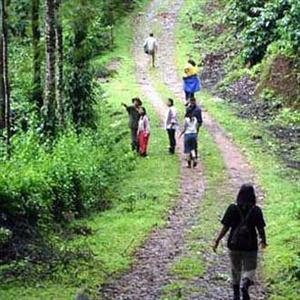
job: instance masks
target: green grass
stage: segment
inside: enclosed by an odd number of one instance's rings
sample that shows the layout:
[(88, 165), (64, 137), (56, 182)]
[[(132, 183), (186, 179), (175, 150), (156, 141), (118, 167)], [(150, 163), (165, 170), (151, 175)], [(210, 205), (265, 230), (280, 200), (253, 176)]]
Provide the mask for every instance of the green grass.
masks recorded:
[(265, 193), (264, 206), (264, 210), (267, 222), (267, 232), (269, 243), (269, 247), (265, 254), (264, 271), (265, 279), (271, 284), (270, 289), (271, 294), (270, 299), (296, 299), (297, 291), (300, 287), (299, 283), (293, 275), (295, 276), (299, 269), (299, 248), (300, 242), (299, 207), (300, 188), (299, 181), (294, 180), (282, 166), (276, 157), (268, 153), (266, 149), (261, 145), (254, 143), (252, 136), (260, 132), (259, 124), (249, 121), (238, 119), (226, 104), (219, 101), (215, 101), (210, 95), (205, 95), (203, 99), (204, 106), (208, 108), (210, 113), (219, 123), (241, 148), (256, 171), (261, 185)]
[[(209, 112), (225, 130), (228, 136), (232, 138), (236, 144), (240, 147), (249, 161), (256, 171), (260, 186), (262, 187), (265, 194), (264, 205), (264, 211), (267, 222), (267, 233), (269, 245), (264, 257), (264, 266), (263, 271), (265, 280), (268, 286), (269, 294), (269, 298), (273, 300), (296, 299), (300, 288), (299, 279), (298, 281), (300, 266), (299, 253), (300, 237), (299, 214), (300, 209), (299, 200), (300, 197), (299, 174), (294, 174), (284, 168), (276, 156), (272, 154), (273, 142), (271, 138), (263, 131), (263, 127), (261, 123), (238, 118), (232, 109), (225, 102), (215, 98), (209, 94), (200, 93), (201, 102)], [(187, 21), (186, 12), (189, 10), (194, 11), (194, 4), (190, 1), (186, 1), (182, 10), (177, 29), (177, 65), (179, 70), (190, 53), (195, 53), (193, 40), (194, 41), (196, 34)], [(263, 135), (263, 143), (259, 144), (254, 142), (253, 135)], [(204, 37), (201, 41), (200, 48), (204, 47), (211, 42)], [(208, 18), (204, 16), (203, 23), (210, 22)]]
[(220, 227), (218, 220), (225, 210), (228, 205), (232, 200), (232, 196), (226, 193), (227, 174), (225, 170), (224, 162), (216, 145), (206, 130), (201, 130), (200, 135), (200, 158), (204, 169), (203, 172), (206, 184), (204, 193), (198, 213), (196, 225), (192, 229), (187, 235), (186, 240), (186, 249), (183, 255), (175, 262), (171, 268), (171, 273), (174, 277), (172, 284), (164, 287), (164, 293), (162, 299), (184, 299), (193, 292), (201, 292), (193, 285), (193, 281), (203, 275), (211, 262), (203, 259), (203, 254), (212, 251), (211, 245), (216, 233)]
[[(228, 205), (232, 202), (233, 196), (227, 193), (226, 183), (228, 179), (223, 159), (215, 143), (212, 138), (208, 133), (206, 129), (202, 128), (200, 132), (199, 146), (200, 152), (200, 159), (204, 169), (203, 173), (206, 183), (205, 190), (198, 213), (196, 224), (186, 237), (186, 250), (183, 256), (179, 257), (179, 259), (172, 264), (170, 271), (174, 277), (171, 284), (164, 287), (162, 299), (166, 300), (171, 299), (183, 299), (194, 292), (200, 293), (199, 288), (193, 286), (193, 281), (203, 275), (211, 262), (203, 260), (203, 254), (212, 251), (211, 245), (214, 238), (221, 225), (218, 221)], [(169, 97), (174, 98), (176, 107), (181, 119), (184, 117), (185, 109), (181, 100), (176, 98), (170, 89), (159, 80), (160, 75), (158, 70), (152, 70), (151, 75), (155, 88), (165, 99)], [(185, 59), (183, 54), (178, 60), (179, 64), (184, 64)], [(182, 43), (183, 50), (188, 54), (186, 44)]]
[[(120, 198), (115, 200), (115, 207), (101, 214), (96, 214), (89, 219), (81, 220), (80, 224), (90, 226), (94, 233), (85, 240), (95, 255), (95, 263), (85, 268), (78, 266), (79, 274), (57, 274), (59, 280), (55, 282), (46, 282), (37, 280), (28, 286), (15, 282), (0, 289), (0, 300), (21, 299), (27, 300), (40, 299), (53, 299), (58, 300), (73, 299), (77, 290), (82, 287), (88, 287), (92, 292), (96, 290), (96, 286), (107, 281), (108, 277), (127, 269), (132, 261), (134, 251), (145, 239), (153, 227), (164, 225), (164, 217), (178, 195), (179, 166), (177, 157), (171, 157), (166, 154), (167, 144), (166, 132), (161, 128), (159, 121), (145, 98), (144, 101), (150, 113), (152, 129), (150, 141), (149, 158), (145, 159), (138, 158), (134, 171), (130, 172), (125, 181), (119, 183), (116, 194)], [(120, 120), (127, 127), (127, 114), (121, 107), (121, 102), (130, 103), (130, 99), (140, 93), (139, 89), (135, 82), (133, 64), (131, 56), (132, 32), (131, 22), (129, 19), (117, 29), (116, 42), (116, 47), (115, 51), (97, 59), (94, 63), (95, 67), (99, 67), (103, 64), (115, 58), (121, 59), (121, 66), (116, 76), (103, 86), (108, 101), (116, 110), (123, 113)], [(71, 243), (80, 243), (84, 241), (77, 240)], [(130, 137), (128, 132), (128, 145)]]

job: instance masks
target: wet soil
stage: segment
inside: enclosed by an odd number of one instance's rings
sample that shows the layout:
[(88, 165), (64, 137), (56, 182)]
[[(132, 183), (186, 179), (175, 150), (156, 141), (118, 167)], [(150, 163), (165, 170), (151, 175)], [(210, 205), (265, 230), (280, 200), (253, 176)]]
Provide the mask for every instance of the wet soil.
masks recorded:
[[(153, 230), (146, 242), (136, 251), (134, 263), (128, 271), (101, 289), (100, 293), (101, 299), (126, 299), (130, 300), (151, 299), (160, 299), (162, 288), (176, 279), (169, 271), (171, 265), (185, 253), (186, 249), (185, 238), (188, 232), (198, 221), (197, 213), (201, 205), (202, 196), (205, 189), (205, 183), (201, 165), (194, 169), (187, 169), (183, 153), (182, 141), (179, 141), (178, 150), (180, 161), (180, 194), (174, 208), (170, 211), (164, 227)], [(160, 26), (159, 44), (158, 67), (161, 76), (160, 81), (166, 85), (176, 96), (184, 102), (181, 79), (178, 77), (175, 65), (175, 28), (177, 16), (182, 4), (183, 0), (153, 0), (149, 6), (145, 14), (139, 14), (135, 21), (136, 27), (133, 52), (136, 64), (137, 79), (143, 96), (150, 100), (161, 121), (163, 121), (166, 109), (163, 98), (155, 89), (155, 85), (149, 74), (150, 65), (142, 50), (143, 42), (150, 30), (150, 26)], [(228, 176), (228, 193), (234, 196), (241, 183), (255, 181), (254, 174), (243, 155), (225, 134), (218, 124), (205, 111), (204, 116), (204, 123), (207, 130), (211, 134), (223, 157), (226, 165)], [(228, 277), (229, 265), (226, 253), (222, 252), (218, 258), (212, 253), (208, 253), (204, 258), (209, 266), (203, 278), (193, 283), (202, 292), (184, 296), (185, 299), (230, 299), (231, 292), (229, 282), (220, 279), (220, 277)], [(255, 299), (265, 299), (264, 291), (261, 285), (256, 285)], [(163, 12), (159, 11), (158, 7), (164, 7)]]

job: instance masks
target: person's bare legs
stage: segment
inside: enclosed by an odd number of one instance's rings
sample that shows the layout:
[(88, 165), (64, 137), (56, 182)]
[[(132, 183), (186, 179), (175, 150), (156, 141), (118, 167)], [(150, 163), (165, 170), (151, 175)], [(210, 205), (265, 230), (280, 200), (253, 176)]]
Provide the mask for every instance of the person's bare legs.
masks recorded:
[(152, 56), (152, 67), (155, 68), (155, 52), (154, 50), (151, 56)]

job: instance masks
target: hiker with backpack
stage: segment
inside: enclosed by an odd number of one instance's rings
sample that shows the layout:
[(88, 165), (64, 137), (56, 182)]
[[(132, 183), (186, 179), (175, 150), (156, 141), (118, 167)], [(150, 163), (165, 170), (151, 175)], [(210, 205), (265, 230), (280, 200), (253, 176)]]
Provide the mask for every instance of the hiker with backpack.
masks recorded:
[(158, 44), (156, 38), (155, 38), (153, 33), (150, 33), (149, 37), (145, 40), (143, 47), (144, 47), (144, 51), (147, 55), (151, 56), (152, 60), (152, 65), (154, 69), (155, 66), (155, 62), (156, 54), (158, 50)]
[(263, 250), (267, 245), (265, 231), (265, 223), (262, 211), (256, 204), (256, 197), (254, 187), (249, 184), (243, 184), (237, 196), (236, 204), (232, 204), (228, 207), (222, 220), (223, 227), (213, 245), (213, 250), (216, 251), (221, 240), (227, 233), (230, 230), (227, 246), (228, 246), (231, 263), (232, 280), (234, 296), (233, 300), (239, 300), (242, 291), (242, 300), (249, 300), (250, 298), (248, 290), (254, 283), (255, 272), (257, 267), (258, 251), (258, 245), (257, 232), (260, 238), (260, 244)]
[(189, 59), (184, 69), (183, 83), (183, 87), (185, 94), (186, 106), (190, 104), (190, 99), (194, 98), (196, 92), (200, 91), (201, 87), (200, 81), (198, 75), (198, 69), (195, 61), (191, 59)]

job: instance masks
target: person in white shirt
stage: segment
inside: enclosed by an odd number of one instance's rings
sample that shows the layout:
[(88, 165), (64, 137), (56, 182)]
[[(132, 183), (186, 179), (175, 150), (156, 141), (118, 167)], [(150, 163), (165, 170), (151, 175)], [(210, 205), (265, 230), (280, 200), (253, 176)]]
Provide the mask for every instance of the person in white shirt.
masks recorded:
[(194, 169), (197, 165), (196, 148), (197, 150), (197, 134), (198, 122), (196, 117), (194, 117), (191, 110), (188, 110), (186, 114), (184, 123), (184, 127), (180, 135), (180, 138), (184, 133), (184, 152), (187, 156), (188, 168), (191, 168), (193, 162)]
[(176, 143), (176, 131), (178, 128), (177, 112), (175, 107), (174, 106), (174, 100), (170, 98), (167, 100), (167, 104), (168, 108), (166, 113), (165, 122), (165, 128), (167, 131), (169, 139), (169, 152), (170, 154), (174, 154), (175, 153)]
[(147, 156), (147, 152), (150, 134), (150, 126), (149, 119), (147, 115), (146, 110), (144, 107), (140, 107), (139, 110), (140, 117), (138, 125), (138, 132), (137, 132), (139, 148), (139, 153), (142, 157), (146, 157)]
[(150, 33), (149, 37), (146, 39), (143, 46), (144, 46), (144, 52), (152, 57), (152, 66), (155, 67), (155, 59), (156, 53), (158, 49), (158, 44), (156, 38), (154, 38), (154, 34), (152, 33)]

